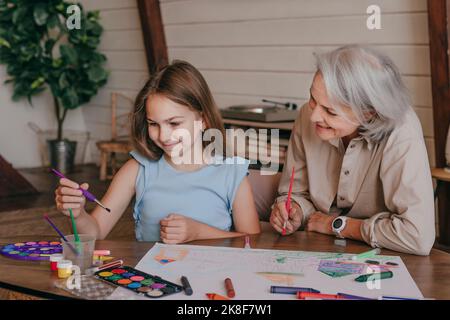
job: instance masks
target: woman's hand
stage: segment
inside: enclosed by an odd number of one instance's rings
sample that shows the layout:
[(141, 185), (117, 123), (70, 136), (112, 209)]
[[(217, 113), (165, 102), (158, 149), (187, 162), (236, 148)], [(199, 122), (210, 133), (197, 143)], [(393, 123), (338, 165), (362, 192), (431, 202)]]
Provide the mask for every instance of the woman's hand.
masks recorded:
[(168, 216), (160, 221), (160, 236), (163, 242), (167, 244), (174, 244), (187, 242), (192, 241), (198, 238), (198, 232), (202, 224), (190, 218), (177, 214), (169, 214)]
[(331, 216), (317, 211), (313, 213), (312, 213), (309, 218), (306, 226), (306, 230), (308, 231), (312, 231), (324, 234), (332, 235), (334, 234), (332, 230), (332, 223), (335, 217), (336, 216)]
[[(65, 216), (70, 216), (68, 209), (72, 209), (73, 215), (76, 219), (80, 214), (84, 207), (86, 200), (82, 193), (79, 189), (80, 185), (66, 178), (60, 179), (58, 188), (55, 191), (55, 201), (57, 209), (61, 211)], [(89, 188), (89, 184), (85, 183), (80, 186), (86, 190)]]
[(280, 202), (275, 205), (273, 210), (272, 210), (270, 218), (270, 222), (273, 227), (277, 232), (281, 233), (286, 220), (286, 234), (291, 234), (296, 231), (297, 231), (301, 224), (303, 214), (301, 209), (299, 205), (295, 202), (291, 202), (292, 206), (289, 214), (289, 216), (285, 206), (285, 202)]

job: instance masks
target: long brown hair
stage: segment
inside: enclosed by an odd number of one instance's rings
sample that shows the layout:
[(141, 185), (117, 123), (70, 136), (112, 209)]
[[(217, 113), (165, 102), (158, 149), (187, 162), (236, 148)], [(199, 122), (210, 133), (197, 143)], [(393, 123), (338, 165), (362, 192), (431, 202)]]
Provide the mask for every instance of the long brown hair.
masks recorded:
[[(188, 62), (179, 60), (174, 60), (171, 64), (167, 65), (160, 70), (152, 74), (150, 78), (138, 94), (135, 101), (133, 113), (131, 115), (131, 135), (133, 144), (136, 150), (143, 155), (153, 160), (159, 160), (164, 151), (156, 145), (150, 138), (148, 132), (148, 126), (146, 118), (146, 103), (149, 96), (156, 94), (162, 95), (176, 103), (186, 106), (201, 113), (205, 122), (205, 129), (215, 128), (221, 131), (224, 149), (225, 154), (225, 131), (222, 119), (219, 110), (216, 105), (206, 81), (198, 70)], [(202, 146), (205, 147), (205, 141)]]

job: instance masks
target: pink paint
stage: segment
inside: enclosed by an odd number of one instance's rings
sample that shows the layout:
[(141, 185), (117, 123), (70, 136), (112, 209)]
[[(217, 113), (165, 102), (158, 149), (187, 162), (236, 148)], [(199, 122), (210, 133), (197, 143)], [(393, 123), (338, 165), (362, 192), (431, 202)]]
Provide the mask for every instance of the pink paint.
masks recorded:
[(100, 256), (105, 256), (110, 255), (110, 250), (94, 250), (94, 251), (93, 255)]

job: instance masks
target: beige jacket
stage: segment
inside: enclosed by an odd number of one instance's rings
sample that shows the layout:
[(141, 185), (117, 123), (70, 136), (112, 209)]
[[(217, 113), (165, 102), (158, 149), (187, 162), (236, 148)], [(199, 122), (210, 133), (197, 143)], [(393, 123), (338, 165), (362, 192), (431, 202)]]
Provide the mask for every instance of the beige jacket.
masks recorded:
[(292, 197), (302, 208), (304, 216), (302, 226), (304, 226), (310, 214), (315, 211), (331, 214), (338, 214), (344, 208), (349, 209), (347, 216), (363, 220), (361, 227), (361, 233), (364, 240), (373, 247), (382, 247), (397, 251), (422, 255), (428, 255), (435, 239), (434, 208), (433, 190), (429, 164), (420, 123), (414, 111), (409, 112), (402, 123), (397, 126), (390, 135), (377, 144), (361, 137), (353, 139), (345, 150), (341, 139), (323, 141), (316, 135), (314, 127), (310, 121), (311, 110), (306, 104), (301, 110), (293, 129), (288, 148), (287, 157), (278, 191), (279, 195), (277, 201), (284, 201), (287, 196), (292, 166), (295, 166), (295, 181), (293, 186)]

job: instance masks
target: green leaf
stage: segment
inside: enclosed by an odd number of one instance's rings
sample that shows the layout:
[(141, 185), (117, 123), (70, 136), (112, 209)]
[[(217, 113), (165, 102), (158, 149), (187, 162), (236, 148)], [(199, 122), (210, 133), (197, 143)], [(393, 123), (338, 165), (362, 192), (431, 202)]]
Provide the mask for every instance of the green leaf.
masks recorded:
[(72, 88), (67, 88), (64, 92), (61, 100), (64, 107), (69, 109), (73, 109), (79, 106), (79, 100), (76, 91)]
[(103, 80), (107, 77), (107, 72), (102, 68), (98, 66), (92, 66), (88, 71), (88, 79), (94, 82), (99, 82)]
[(76, 51), (73, 47), (66, 45), (61, 45), (60, 48), (60, 52), (63, 59), (69, 64), (76, 64), (78, 56)]
[(45, 43), (45, 52), (49, 54), (51, 54), (51, 52), (55, 43), (55, 39), (48, 39)]
[(11, 47), (8, 41), (2, 38), (0, 38), (0, 46), (5, 46), (3, 47), (11, 48)]
[(55, 7), (58, 12), (64, 12), (65, 14), (65, 7), (64, 3), (61, 3), (59, 4)]
[(19, 22), (23, 20), (27, 12), (28, 8), (29, 7), (23, 6), (19, 7), (17, 7), (17, 9), (13, 12), (12, 16), (12, 20), (13, 24), (17, 25), (18, 23)]
[(58, 83), (58, 84), (60, 88), (60, 89), (64, 90), (65, 88), (69, 87), (70, 84), (65, 73), (62, 73), (59, 78)]
[(52, 62), (52, 67), (55, 68), (59, 68), (62, 64), (62, 59), (58, 58), (59, 59), (54, 59)]
[(35, 6), (33, 14), (35, 23), (39, 26), (42, 26), (46, 24), (49, 16), (49, 14), (47, 10), (47, 6), (45, 4), (41, 3)]
[(31, 89), (35, 89), (40, 87), (45, 81), (46, 80), (42, 77), (37, 78), (35, 81), (33, 81), (31, 85)]
[(58, 16), (59, 15), (55, 14), (53, 15), (48, 19), (47, 24), (48, 28), (53, 29), (51, 28), (55, 28), (58, 24), (59, 21)]

